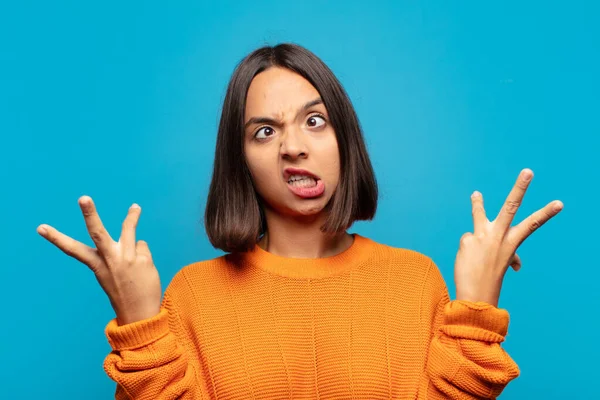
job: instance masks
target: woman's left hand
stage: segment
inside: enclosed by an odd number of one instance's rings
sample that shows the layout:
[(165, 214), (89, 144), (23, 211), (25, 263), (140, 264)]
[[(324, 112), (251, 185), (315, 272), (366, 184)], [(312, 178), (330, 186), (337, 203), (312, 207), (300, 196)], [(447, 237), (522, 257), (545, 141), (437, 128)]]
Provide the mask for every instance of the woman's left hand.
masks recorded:
[(481, 194), (475, 191), (471, 197), (474, 231), (465, 234), (461, 237), (459, 250), (456, 257), (455, 266), (456, 299), (474, 302), (485, 302), (497, 307), (503, 279), (509, 265), (518, 270), (521, 266), (521, 261), (516, 253), (517, 249), (525, 239), (550, 219), (559, 213), (563, 207), (562, 201), (554, 201), (532, 214), (516, 226), (510, 227), (513, 219), (520, 205), (534, 173), (528, 169), (523, 169), (520, 174), (514, 186), (496, 219), (491, 222), (487, 219), (483, 204), (483, 199)]

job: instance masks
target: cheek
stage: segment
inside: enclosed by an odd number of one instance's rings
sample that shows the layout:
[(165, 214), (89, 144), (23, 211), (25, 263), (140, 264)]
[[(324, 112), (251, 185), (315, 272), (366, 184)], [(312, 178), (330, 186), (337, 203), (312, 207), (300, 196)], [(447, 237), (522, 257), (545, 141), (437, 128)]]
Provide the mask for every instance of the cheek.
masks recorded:
[(246, 155), (247, 164), (252, 176), (253, 181), (258, 191), (262, 193), (272, 187), (277, 177), (277, 161), (264, 152), (254, 154), (250, 150)]
[(340, 161), (339, 152), (337, 144), (337, 141), (333, 140), (333, 141), (330, 145), (326, 147), (327, 150), (322, 153), (322, 160), (323, 170), (325, 171), (325, 175), (330, 184), (337, 184), (339, 180), (340, 174)]

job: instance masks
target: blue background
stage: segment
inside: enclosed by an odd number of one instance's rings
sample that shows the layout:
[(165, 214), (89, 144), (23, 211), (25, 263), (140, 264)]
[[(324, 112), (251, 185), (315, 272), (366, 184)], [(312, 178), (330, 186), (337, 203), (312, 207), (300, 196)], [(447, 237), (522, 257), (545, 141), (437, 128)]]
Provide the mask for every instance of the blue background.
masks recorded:
[(347, 89), (361, 119), (381, 190), (380, 208), (374, 222), (355, 224), (354, 231), (390, 245), (415, 249), (431, 256), (442, 270), (453, 296), (453, 263), (461, 234), (472, 229), (469, 196), (474, 189), (483, 192), (489, 216), (494, 217), (522, 167), (530, 167), (536, 174), (517, 219), (521, 219), (553, 199), (563, 200), (566, 209), (525, 242), (519, 251), (524, 263), (521, 273), (508, 272), (499, 304), (512, 314), (506, 348), (523, 372), (504, 392), (505, 399), (597, 399), (599, 309), (598, 214), (600, 54), (599, 7), (591, 1), (547, 2), (498, 1), (346, 2), (224, 1), (217, 5), (198, 2), (130, 2), (23, 1), (0, 5), (0, 172), (2, 180), (0, 247), (4, 312), (0, 328), (2, 399), (105, 399), (113, 397), (114, 383), (105, 376), (101, 365), (109, 349), (102, 329), (114, 315), (108, 301), (90, 271), (36, 234), (37, 225), (45, 222), (90, 245), (76, 200), (85, 193), (93, 197), (108, 230), (117, 237), (128, 207), (135, 201), (143, 207), (138, 238), (148, 240), (165, 286), (182, 266), (221, 254), (210, 247), (200, 223), (209, 181), (219, 114), (228, 79), (239, 59), (260, 45), (291, 41), (308, 47), (330, 66)]

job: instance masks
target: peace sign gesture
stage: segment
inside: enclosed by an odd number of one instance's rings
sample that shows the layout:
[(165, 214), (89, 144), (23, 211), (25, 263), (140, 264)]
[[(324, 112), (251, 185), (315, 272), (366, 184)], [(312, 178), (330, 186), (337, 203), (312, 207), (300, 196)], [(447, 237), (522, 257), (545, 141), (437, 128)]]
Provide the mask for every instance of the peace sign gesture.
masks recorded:
[(478, 301), (488, 303), (497, 307), (503, 278), (508, 268), (511, 264), (516, 271), (520, 268), (521, 262), (516, 252), (521, 243), (534, 232), (562, 210), (563, 204), (559, 201), (554, 201), (532, 214), (516, 226), (510, 226), (533, 177), (533, 172), (529, 169), (523, 169), (496, 219), (490, 222), (487, 217), (483, 204), (483, 196), (478, 192), (474, 192), (471, 197), (474, 232), (464, 234), (461, 239), (455, 263), (455, 277), (457, 300)]
[(94, 273), (101, 286), (108, 296), (112, 306), (116, 313), (118, 323), (122, 325), (151, 317), (159, 313), (162, 291), (158, 272), (153, 263), (151, 253), (145, 241), (136, 241), (136, 228), (141, 212), (141, 208), (135, 204), (131, 206), (122, 226), (122, 232), (118, 242), (114, 241), (106, 230), (101, 221), (93, 201), (89, 196), (81, 196), (79, 202), (90, 237), (96, 245), (95, 249), (75, 240), (52, 227), (44, 224), (38, 227), (37, 232), (46, 239), (66, 254), (87, 265)]

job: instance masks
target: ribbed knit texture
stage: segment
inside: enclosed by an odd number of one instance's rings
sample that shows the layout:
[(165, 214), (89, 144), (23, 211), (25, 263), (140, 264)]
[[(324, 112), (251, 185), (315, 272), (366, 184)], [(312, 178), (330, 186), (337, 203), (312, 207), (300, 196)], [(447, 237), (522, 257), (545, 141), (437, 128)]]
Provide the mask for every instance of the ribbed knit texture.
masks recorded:
[(447, 288), (439, 271), (430, 258), (414, 251), (389, 247), (355, 234), (354, 242), (349, 249), (333, 257), (314, 259), (297, 259), (280, 257), (256, 247), (253, 251), (192, 264), (178, 272), (166, 290), (160, 315), (120, 327), (114, 319), (106, 326), (106, 333), (113, 350), (105, 360), (105, 371), (117, 384), (116, 399), (476, 399), (497, 397), (508, 382), (519, 375), (518, 367), (500, 346), (506, 334), (509, 320), (507, 312), (487, 304), (449, 300)]

